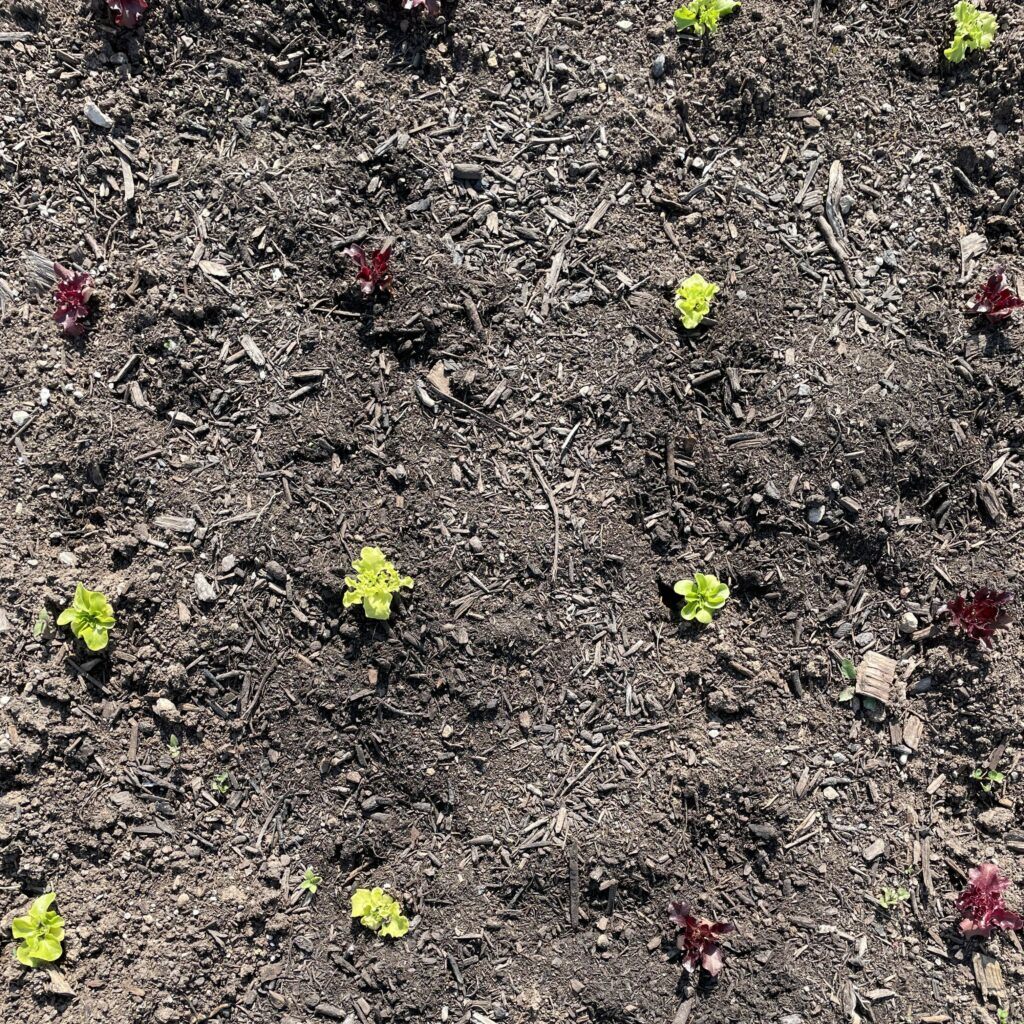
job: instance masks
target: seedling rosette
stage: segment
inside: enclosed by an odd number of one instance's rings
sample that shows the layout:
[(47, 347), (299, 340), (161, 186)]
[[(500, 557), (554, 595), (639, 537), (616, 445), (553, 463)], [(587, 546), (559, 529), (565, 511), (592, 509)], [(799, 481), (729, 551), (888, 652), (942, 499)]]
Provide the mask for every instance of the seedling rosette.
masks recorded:
[(992, 273), (968, 306), (968, 314), (976, 316), (984, 316), (989, 323), (999, 324), (1010, 318), (1015, 309), (1024, 307), (1024, 301), (1009, 287), (1004, 267), (997, 267)]
[(17, 959), (23, 965), (31, 968), (44, 967), (60, 959), (63, 952), (61, 944), (65, 936), (64, 919), (57, 913), (49, 909), (56, 898), (55, 893), (49, 892), (39, 897), (33, 902), (27, 915), (14, 918), (11, 925), (12, 935), (21, 942), (16, 950)]
[(367, 251), (362, 246), (354, 244), (343, 251), (353, 260), (357, 268), (356, 283), (365, 297), (370, 297), (376, 292), (391, 294), (393, 281), (390, 269), (391, 246)]
[(720, 943), (721, 937), (735, 930), (734, 925), (698, 917), (693, 914), (690, 905), (681, 901), (670, 901), (668, 908), (668, 920), (679, 929), (676, 939), (676, 944), (683, 954), (683, 967), (691, 974), (703, 969), (712, 977), (717, 976), (724, 967), (724, 958)]
[(357, 573), (356, 577), (345, 577), (347, 590), (343, 597), (343, 606), (347, 608), (356, 605), (362, 605), (366, 619), (385, 620), (390, 618), (393, 595), (403, 588), (413, 589), (414, 581), (410, 576), (401, 576), (379, 548), (373, 547), (362, 547), (360, 558), (352, 562), (352, 567)]
[(729, 587), (720, 581), (715, 575), (696, 572), (692, 579), (678, 581), (673, 588), (674, 592), (682, 597), (684, 602), (681, 612), (682, 619), (688, 621), (696, 620), (704, 625), (709, 624), (714, 616), (724, 605), (730, 595)]
[(53, 318), (66, 336), (75, 337), (82, 335), (86, 329), (84, 322), (91, 314), (90, 301), (93, 294), (93, 283), (89, 273), (72, 271), (58, 263), (54, 263), (55, 287), (54, 295), (55, 307)]
[(57, 620), (58, 625), (70, 625), (74, 636), (84, 641), (89, 650), (96, 652), (105, 649), (109, 641), (109, 631), (115, 624), (115, 619), (111, 605), (101, 592), (87, 590), (80, 581), (77, 585), (71, 606), (62, 611)]

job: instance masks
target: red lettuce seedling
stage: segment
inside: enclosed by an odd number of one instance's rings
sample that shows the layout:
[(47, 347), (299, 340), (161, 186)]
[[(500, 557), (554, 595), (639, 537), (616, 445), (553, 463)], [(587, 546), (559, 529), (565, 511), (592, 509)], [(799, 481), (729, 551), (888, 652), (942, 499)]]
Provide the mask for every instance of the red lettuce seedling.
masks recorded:
[(357, 268), (356, 282), (365, 296), (371, 296), (376, 290), (391, 294), (393, 281), (390, 270), (391, 246), (367, 252), (362, 246), (353, 244), (344, 251), (355, 263)]
[(669, 921), (680, 929), (675, 942), (683, 954), (683, 965), (688, 972), (693, 973), (702, 967), (711, 977), (718, 976), (724, 965), (724, 958), (719, 942), (720, 937), (733, 931), (735, 927), (729, 923), (713, 921), (693, 916), (689, 905), (681, 901), (670, 901), (668, 908)]
[(1008, 591), (998, 591), (988, 588), (979, 588), (971, 598), (959, 595), (947, 603), (946, 609), (950, 614), (954, 627), (973, 639), (991, 647), (991, 638), (995, 631), (1007, 625), (1014, 620), (1006, 607), (1013, 599), (1013, 593)]
[(963, 916), (959, 927), (965, 937), (988, 937), (994, 929), (1017, 930), (1024, 928), (1024, 917), (1006, 908), (1002, 895), (1010, 885), (1009, 879), (1003, 876), (995, 864), (987, 862), (969, 870), (969, 884), (957, 900), (955, 906)]
[(84, 333), (86, 326), (82, 323), (92, 312), (88, 304), (93, 292), (93, 283), (89, 274), (71, 271), (58, 263), (53, 263), (53, 271), (56, 279), (54, 320), (66, 335), (74, 337)]
[(114, 13), (114, 21), (119, 27), (131, 28), (135, 27), (149, 6), (147, 0), (106, 0), (108, 6)]
[(968, 306), (968, 312), (973, 315), (982, 315), (991, 323), (999, 323), (1008, 319), (1016, 308), (1024, 307), (1024, 302), (1008, 285), (1004, 267), (997, 267)]
[(437, 16), (440, 12), (440, 0), (404, 0), (403, 4), (403, 8), (407, 10), (415, 10), (422, 7), (427, 15), (432, 16)]

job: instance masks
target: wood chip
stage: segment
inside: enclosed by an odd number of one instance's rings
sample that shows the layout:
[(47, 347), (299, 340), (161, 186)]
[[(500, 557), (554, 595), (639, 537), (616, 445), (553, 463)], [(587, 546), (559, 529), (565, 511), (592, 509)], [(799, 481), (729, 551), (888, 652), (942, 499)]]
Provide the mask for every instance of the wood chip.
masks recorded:
[(891, 687), (898, 664), (892, 659), (873, 651), (867, 653), (858, 668), (855, 692), (858, 696), (873, 698), (883, 704), (889, 704), (891, 696)]

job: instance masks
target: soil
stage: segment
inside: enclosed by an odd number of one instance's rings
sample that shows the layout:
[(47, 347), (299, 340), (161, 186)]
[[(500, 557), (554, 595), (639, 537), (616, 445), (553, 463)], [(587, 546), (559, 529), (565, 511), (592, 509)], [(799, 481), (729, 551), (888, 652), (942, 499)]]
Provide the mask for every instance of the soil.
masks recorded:
[[(398, 0), (154, 1), (138, 29), (117, 29), (103, 4), (0, 1), (0, 422), (5, 433), (0, 680), (0, 910), (4, 924), (50, 888), (67, 923), (66, 953), (53, 972), (24, 970), (3, 943), (0, 1014), (5, 1022), (673, 1022), (987, 1022), (1024, 995), (1024, 957), (1018, 936), (964, 941), (952, 903), (972, 865), (991, 858), (1024, 890), (1020, 757), (1024, 699), (1019, 628), (999, 633), (991, 652), (952, 634), (939, 608), (959, 590), (1021, 587), (1023, 317), (997, 330), (965, 316), (965, 303), (995, 264), (1018, 265), (1022, 232), (1024, 21), (1019, 3), (991, 0), (1002, 25), (994, 47), (952, 70), (940, 60), (950, 29), (948, 0), (881, 4), (747, 0), (711, 40), (677, 39), (666, 3), (443, 1), (441, 19), (401, 11)], [(386, 624), (341, 607), (348, 567), (364, 543), (381, 546), (416, 583)], [(734, 925), (721, 976), (689, 984), (664, 913), (670, 898)], [(93, 656), (53, 623), (79, 581), (110, 596), (117, 619), (109, 649)], [(97, 286), (89, 332), (77, 340), (59, 335), (46, 270), (54, 260), (88, 270)], [(349, 918), (352, 890), (386, 885), (413, 922), (407, 939), (384, 941)], [(682, 622), (671, 584), (698, 571), (718, 573), (732, 597), (709, 628)], [(847, 697), (841, 664), (876, 652), (897, 661), (888, 704)], [(345, 248), (394, 242), (394, 296), (364, 299)], [(672, 287), (695, 270), (723, 286), (708, 322), (688, 333), (674, 319)], [(978, 765), (1007, 775), (989, 794), (969, 778)], [(323, 878), (315, 897), (297, 888), (307, 865)], [(888, 886), (910, 894), (889, 911), (874, 899)]]

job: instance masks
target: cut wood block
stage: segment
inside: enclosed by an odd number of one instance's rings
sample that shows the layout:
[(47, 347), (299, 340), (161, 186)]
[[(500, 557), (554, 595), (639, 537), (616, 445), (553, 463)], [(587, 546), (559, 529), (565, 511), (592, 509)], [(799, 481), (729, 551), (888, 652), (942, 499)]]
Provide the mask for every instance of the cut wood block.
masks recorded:
[(868, 652), (857, 669), (857, 678), (854, 691), (858, 696), (869, 697), (883, 704), (889, 704), (891, 697), (891, 687), (896, 674), (897, 662), (876, 652)]
[(910, 715), (903, 727), (903, 744), (913, 751), (917, 750), (923, 737), (924, 727), (923, 721), (918, 716)]
[(973, 971), (983, 999), (993, 998), (1001, 1005), (1007, 997), (1000, 965), (994, 958), (981, 953), (974, 953), (972, 963)]

